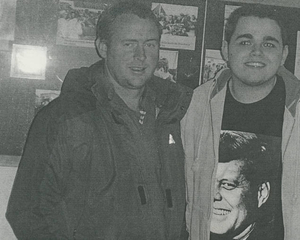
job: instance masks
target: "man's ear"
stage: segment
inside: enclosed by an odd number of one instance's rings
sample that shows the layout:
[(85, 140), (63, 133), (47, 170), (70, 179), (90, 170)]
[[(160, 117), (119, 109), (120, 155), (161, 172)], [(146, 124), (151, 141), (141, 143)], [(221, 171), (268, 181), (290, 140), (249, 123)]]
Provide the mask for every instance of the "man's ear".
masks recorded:
[(103, 58), (105, 59), (107, 56), (107, 44), (105, 42), (100, 40), (101, 39), (97, 39), (95, 42), (96, 47), (99, 55)]
[(223, 40), (222, 43), (221, 53), (223, 58), (223, 60), (227, 62), (228, 60), (228, 46), (229, 48), (228, 44), (229, 45), (227, 41), (225, 40)]
[(261, 184), (258, 190), (258, 208), (262, 206), (268, 199), (270, 194), (270, 184), (269, 182), (265, 182)]
[(281, 66), (284, 65), (285, 62), (289, 52), (288, 47), (288, 45), (285, 45), (283, 48), (283, 54), (281, 64)]

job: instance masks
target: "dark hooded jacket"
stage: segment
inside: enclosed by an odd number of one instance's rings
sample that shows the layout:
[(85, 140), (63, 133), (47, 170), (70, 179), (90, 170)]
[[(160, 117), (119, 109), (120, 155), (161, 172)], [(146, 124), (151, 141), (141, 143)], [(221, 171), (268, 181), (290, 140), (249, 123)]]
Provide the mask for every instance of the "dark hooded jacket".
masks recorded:
[[(174, 240), (186, 238), (184, 220), (185, 202), (184, 157), (180, 134), (180, 122), (191, 100), (192, 90), (158, 78), (151, 79), (147, 84), (146, 89), (152, 92), (158, 113), (155, 123), (155, 133), (160, 160), (159, 173), (151, 177), (157, 180), (161, 194), (151, 198), (151, 183), (144, 182), (139, 177), (139, 168), (132, 164), (131, 156), (120, 141), (125, 133), (128, 138), (135, 137), (128, 134), (125, 115), (110, 106), (110, 99), (112, 92), (108, 91), (103, 74), (103, 63), (100, 61), (90, 67), (70, 70), (67, 75), (59, 97), (39, 111), (31, 126), (12, 190), (7, 210), (6, 216), (18, 239), (105, 239)], [(162, 211), (158, 212), (157, 203), (162, 205)]]

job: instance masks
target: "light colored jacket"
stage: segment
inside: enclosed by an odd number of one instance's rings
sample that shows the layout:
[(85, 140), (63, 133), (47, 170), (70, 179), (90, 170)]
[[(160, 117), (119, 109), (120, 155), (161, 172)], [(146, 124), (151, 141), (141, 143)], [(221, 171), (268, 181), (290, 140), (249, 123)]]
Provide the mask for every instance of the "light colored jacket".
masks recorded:
[[(187, 228), (190, 234), (190, 240), (208, 240), (210, 233), (210, 221), (212, 214), (212, 208), (216, 170), (218, 159), (218, 153), (219, 141), (227, 83), (231, 76), (231, 71), (227, 69), (220, 73), (216, 79), (208, 82), (195, 89), (191, 104), (184, 118), (181, 122), (182, 136), (186, 159), (185, 170), (186, 174), (187, 196), (187, 207), (186, 214)], [(282, 149), (283, 170), (282, 183), (282, 203), (285, 234), (285, 240), (293, 240), (300, 239), (300, 130), (300, 106), (299, 102), (300, 92), (300, 81), (291, 73), (283, 67), (278, 70), (278, 75), (282, 77), (285, 83), (286, 89), (286, 104), (284, 114)]]

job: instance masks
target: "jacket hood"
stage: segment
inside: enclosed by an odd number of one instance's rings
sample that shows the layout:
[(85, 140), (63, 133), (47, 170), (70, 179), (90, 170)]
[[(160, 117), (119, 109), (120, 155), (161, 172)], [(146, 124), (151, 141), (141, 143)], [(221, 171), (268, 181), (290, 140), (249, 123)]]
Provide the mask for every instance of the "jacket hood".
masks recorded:
[[(82, 93), (90, 95), (92, 95), (92, 91), (91, 90), (92, 86), (96, 83), (96, 76), (101, 73), (104, 65), (103, 65), (102, 61), (99, 61), (89, 67), (84, 67), (76, 69), (73, 69), (69, 70), (65, 78), (61, 88), (61, 95), (63, 95), (69, 93)], [(96, 72), (97, 74), (94, 73)]]

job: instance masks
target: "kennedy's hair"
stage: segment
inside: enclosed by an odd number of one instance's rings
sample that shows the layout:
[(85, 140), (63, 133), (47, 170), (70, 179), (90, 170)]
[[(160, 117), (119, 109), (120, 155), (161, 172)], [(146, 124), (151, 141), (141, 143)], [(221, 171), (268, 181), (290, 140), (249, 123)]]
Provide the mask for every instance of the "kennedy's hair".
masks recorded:
[(280, 28), (283, 45), (284, 46), (288, 44), (288, 38), (287, 29), (285, 25), (285, 22), (283, 18), (279, 8), (277, 7), (258, 4), (254, 4), (252, 5), (246, 5), (238, 8), (233, 11), (230, 15), (225, 26), (225, 40), (229, 43), (238, 23), (239, 19), (243, 17), (250, 17), (267, 18), (273, 20), (277, 23)]
[(162, 30), (161, 25), (152, 11), (150, 11), (152, 10), (143, 4), (136, 1), (122, 1), (105, 10), (101, 15), (98, 20), (96, 30), (96, 39), (109, 43), (111, 39), (112, 33), (113, 35), (113, 27), (112, 29), (113, 24), (117, 17), (123, 14), (131, 14), (136, 15), (140, 18), (144, 19), (148, 19), (152, 21), (156, 24), (158, 30), (159, 36), (161, 36)]
[(266, 142), (262, 141), (256, 134), (234, 131), (222, 131), (221, 134), (219, 148), (219, 162), (226, 163), (235, 160), (241, 161), (243, 163), (241, 167), (241, 174), (243, 174), (246, 180), (250, 182), (250, 186), (259, 187), (262, 183), (267, 182), (272, 182), (276, 176), (276, 174), (272, 156), (275, 155), (270, 152), (272, 151), (269, 147)]

